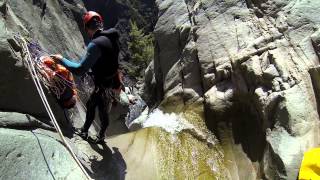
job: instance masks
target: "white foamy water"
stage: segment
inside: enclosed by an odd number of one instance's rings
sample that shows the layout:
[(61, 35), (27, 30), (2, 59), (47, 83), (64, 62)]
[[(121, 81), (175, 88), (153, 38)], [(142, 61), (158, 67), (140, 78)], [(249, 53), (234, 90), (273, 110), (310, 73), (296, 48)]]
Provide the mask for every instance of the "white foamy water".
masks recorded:
[(166, 131), (173, 134), (177, 133), (183, 130), (183, 129), (187, 129), (190, 128), (186, 123), (186, 122), (183, 117), (174, 113), (165, 113), (162, 111), (158, 109), (156, 109), (151, 113), (150, 113), (148, 117), (143, 124), (143, 127), (160, 127), (164, 129)]

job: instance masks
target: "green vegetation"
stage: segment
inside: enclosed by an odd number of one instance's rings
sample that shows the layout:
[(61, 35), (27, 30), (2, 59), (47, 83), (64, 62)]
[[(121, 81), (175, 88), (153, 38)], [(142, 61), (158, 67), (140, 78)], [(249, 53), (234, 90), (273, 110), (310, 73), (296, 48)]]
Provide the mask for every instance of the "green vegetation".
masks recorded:
[(132, 21), (129, 23), (131, 24), (130, 41), (129, 43), (128, 41), (129, 51), (130, 51), (132, 55), (131, 56), (132, 61), (131, 62), (135, 65), (129, 70), (129, 74), (135, 77), (142, 76), (143, 76), (144, 71), (148, 65), (151, 60), (153, 59), (154, 55), (154, 47), (153, 43), (154, 39), (152, 34), (148, 34), (148, 35), (144, 34), (142, 30), (138, 28), (136, 23)]

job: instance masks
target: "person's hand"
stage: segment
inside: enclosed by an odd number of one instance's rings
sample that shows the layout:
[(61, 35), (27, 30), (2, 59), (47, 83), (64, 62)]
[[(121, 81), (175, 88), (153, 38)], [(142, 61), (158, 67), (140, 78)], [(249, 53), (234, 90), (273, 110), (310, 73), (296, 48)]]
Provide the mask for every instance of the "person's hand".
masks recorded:
[(63, 58), (64, 57), (60, 54), (56, 54), (54, 55), (50, 55), (50, 56), (54, 61), (58, 62), (62, 60)]

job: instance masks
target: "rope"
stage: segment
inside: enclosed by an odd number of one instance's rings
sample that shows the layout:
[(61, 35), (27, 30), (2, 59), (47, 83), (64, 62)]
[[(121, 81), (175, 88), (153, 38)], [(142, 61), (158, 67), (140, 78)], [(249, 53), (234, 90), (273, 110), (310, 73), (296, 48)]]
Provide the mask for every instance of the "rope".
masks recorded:
[(26, 60), (27, 67), (31, 75), (33, 81), (36, 87), (42, 101), (48, 114), (62, 141), (78, 165), (85, 175), (87, 179), (91, 180), (91, 178), (88, 174), (79, 160), (73, 151), (71, 147), (64, 137), (60, 128), (58, 124), (50, 106), (44, 92), (39, 78), (30, 54), (26, 40), (22, 37), (19, 38), (22, 42), (23, 49), (25, 49), (25, 52), (27, 56), (27, 57), (22, 58)]

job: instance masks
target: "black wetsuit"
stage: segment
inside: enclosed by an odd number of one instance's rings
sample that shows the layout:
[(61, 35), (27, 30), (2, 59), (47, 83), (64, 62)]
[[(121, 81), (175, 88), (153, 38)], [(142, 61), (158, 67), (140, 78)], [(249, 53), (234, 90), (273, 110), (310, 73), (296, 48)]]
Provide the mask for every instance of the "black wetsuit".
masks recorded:
[(119, 65), (118, 61), (119, 49), (118, 43), (119, 33), (114, 29), (110, 29), (106, 31), (97, 31), (94, 35), (91, 41), (88, 46), (86, 55), (77, 64), (75, 61), (71, 61), (65, 58), (62, 59), (61, 64), (62, 64), (73, 73), (77, 75), (82, 75), (86, 72), (91, 68), (94, 82), (95, 84), (95, 89), (86, 104), (87, 111), (86, 116), (86, 120), (82, 130), (87, 133), (94, 119), (95, 115), (95, 108), (98, 107), (101, 124), (101, 128), (98, 136), (103, 137), (107, 128), (109, 124), (109, 113), (111, 109), (114, 94), (112, 90), (113, 88), (117, 88), (120, 86), (119, 82), (117, 78), (117, 73)]

